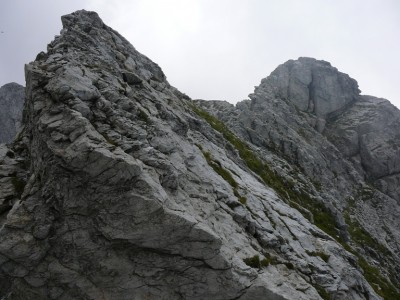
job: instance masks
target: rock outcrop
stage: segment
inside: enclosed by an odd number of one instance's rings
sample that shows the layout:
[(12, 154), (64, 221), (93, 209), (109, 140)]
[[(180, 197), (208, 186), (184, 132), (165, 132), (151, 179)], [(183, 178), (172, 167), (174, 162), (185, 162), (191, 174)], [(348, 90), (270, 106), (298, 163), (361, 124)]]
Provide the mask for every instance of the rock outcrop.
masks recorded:
[(344, 155), (348, 159), (353, 163), (355, 167), (366, 180), (372, 183), (380, 190), (400, 203), (400, 111), (386, 100), (369, 96), (361, 96), (357, 102), (346, 111), (331, 120), (324, 134)]
[(291, 60), (281, 65), (268, 77), (262, 81), (260, 87), (265, 88), (269, 88), (273, 91), (275, 95), (285, 99), (290, 99), (300, 110), (314, 113), (317, 117), (325, 117), (331, 113), (336, 112), (344, 108), (354, 102), (358, 96), (359, 91), (357, 82), (346, 74), (340, 72), (335, 68), (331, 66), (329, 62), (321, 61), (311, 58), (302, 57), (295, 61)]
[[(0, 146), (0, 299), (194, 299), (381, 299), (381, 295), (397, 297), (395, 269), (399, 267), (398, 203), (387, 193), (366, 185), (366, 175), (358, 170), (365, 165), (355, 163), (357, 154), (343, 152), (315, 129), (318, 118), (326, 121), (325, 132), (331, 131), (331, 113), (355, 104), (358, 94), (355, 82), (350, 78), (329, 80), (331, 102), (337, 89), (345, 91), (338, 104), (324, 104), (324, 92), (318, 83), (324, 80), (320, 70), (315, 71), (312, 88), (315, 111), (295, 107), (300, 95), (294, 102), (261, 85), (252, 96), (252, 100), (240, 103), (235, 107), (225, 102), (195, 102), (170, 85), (159, 66), (140, 53), (119, 34), (104, 24), (95, 12), (78, 11), (62, 18), (63, 30), (33, 62), (26, 66), (26, 95), (24, 128), (13, 144)], [(380, 244), (378, 251), (353, 233), (354, 227), (365, 235), (372, 226), (376, 226), (368, 237)], [(354, 130), (361, 135), (361, 125)], [(385, 212), (386, 220), (378, 219)], [(211, 114), (217, 115), (225, 124)]]
[(0, 89), (0, 143), (8, 143), (12, 141), (18, 132), (21, 128), (22, 118), (22, 112), (24, 101), (25, 96), (24, 87), (16, 83), (10, 83), (3, 85)]
[[(298, 180), (299, 176), (317, 190), (315, 196), (318, 202), (323, 204), (335, 218), (334, 230), (329, 233), (350, 245), (374, 266), (390, 276), (394, 284), (399, 285), (399, 248), (400, 228), (399, 187), (400, 111), (386, 100), (373, 97), (360, 95), (356, 81), (332, 67), (326, 62), (308, 58), (301, 58), (296, 61), (290, 61), (278, 67), (269, 77), (265, 78), (250, 96), (251, 100), (246, 100), (234, 106), (226, 102), (218, 101), (196, 101), (200, 106), (223, 121), (233, 131), (246, 141), (258, 147), (264, 158), (270, 162), (276, 172), (290, 183), (289, 187), (309, 194), (311, 189)], [(305, 216), (310, 213), (315, 216), (319, 212), (291, 194), (287, 197), (290, 201), (294, 200), (309, 211), (300, 210)], [(329, 232), (322, 221), (319, 225)]]

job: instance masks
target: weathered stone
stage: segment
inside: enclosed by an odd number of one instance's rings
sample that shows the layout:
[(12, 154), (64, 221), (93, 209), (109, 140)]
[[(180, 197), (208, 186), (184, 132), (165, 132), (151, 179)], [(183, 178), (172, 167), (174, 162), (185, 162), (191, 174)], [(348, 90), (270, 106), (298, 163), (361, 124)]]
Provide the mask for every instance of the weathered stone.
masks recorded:
[[(246, 100), (234, 106), (222, 101), (197, 101), (196, 103), (221, 120), (234, 132), (250, 143), (257, 146), (258, 151), (280, 177), (291, 184), (286, 187), (303, 195), (312, 195), (329, 210), (335, 221), (330, 234), (351, 243), (353, 238), (357, 239), (355, 251), (361, 251), (370, 264), (375, 265), (378, 256), (381, 263), (380, 266), (393, 264), (398, 266), (400, 262), (397, 252), (400, 234), (399, 211), (399, 160), (400, 112), (386, 100), (358, 94), (357, 83), (346, 75), (339, 72), (328, 63), (311, 59), (301, 58), (297, 61), (290, 61), (280, 66), (256, 88), (254, 93), (250, 95), (251, 101)], [(296, 206), (302, 214), (315, 222), (313, 209)], [(400, 279), (392, 270), (390, 277), (392, 281), (398, 283)], [(286, 245), (279, 245), (280, 249), (288, 254), (292, 250)], [(314, 95), (327, 95), (326, 99), (316, 99)], [(356, 297), (353, 292), (347, 291), (351, 299)], [(315, 110), (315, 106), (323, 107), (322, 111)], [(386, 248), (386, 254), (382, 255), (382, 247)], [(293, 234), (294, 227), (292, 223), (289, 227)], [(388, 236), (395, 237), (388, 243)], [(314, 81), (314, 75), (321, 78)], [(353, 220), (349, 224), (349, 214)], [(370, 187), (371, 182), (377, 189)], [(344, 297), (341, 291), (339, 299)], [(325, 105), (324, 100), (330, 101)], [(384, 273), (386, 268), (382, 267)]]
[(131, 72), (124, 72), (123, 75), (123, 79), (129, 84), (133, 84), (133, 85), (142, 83), (142, 79), (135, 74)]
[(25, 91), (24, 87), (16, 83), (8, 83), (10, 84), (3, 85), (0, 89), (0, 143), (8, 143), (12, 141), (21, 128), (22, 124), (22, 113), (25, 96)]
[[(354, 257), (335, 241), (347, 233), (345, 213), (360, 186), (365, 186), (364, 177), (340, 151), (320, 133), (326, 134), (335, 120), (332, 114), (348, 109), (358, 91), (355, 82), (324, 62), (308, 59), (288, 63), (256, 89), (251, 101), (243, 101), (236, 108), (226, 102), (196, 102), (222, 119), (238, 137), (216, 131), (192, 111), (194, 103), (188, 97), (169, 85), (160, 67), (138, 52), (119, 34), (105, 25), (95, 12), (78, 11), (62, 18), (64, 28), (44, 53), (26, 67), (27, 97), (25, 107), (27, 123), (18, 140), (8, 147), (0, 146), (0, 233), (0, 298), (5, 299), (225, 299), (321, 299), (321, 289), (328, 293), (332, 299), (380, 299), (365, 278)], [(376, 227), (370, 234), (392, 254), (391, 260), (385, 256), (380, 261), (398, 266), (399, 260), (395, 250), (399, 246), (397, 203), (391, 198), (377, 191), (376, 198), (356, 202), (357, 206), (349, 212), (362, 228)], [(301, 195), (333, 220), (329, 234), (312, 224), (322, 220), (311, 208), (293, 204), (295, 194)], [(242, 154), (252, 155), (254, 165), (261, 159), (272, 166), (265, 183)], [(392, 239), (387, 242), (377, 236), (383, 232), (383, 224), (376, 220), (385, 213), (390, 222), (385, 228)], [(355, 142), (360, 130), (343, 128), (352, 142), (349, 154), (357, 153)], [(364, 140), (366, 152), (358, 156), (378, 159), (368, 135)], [(349, 244), (371, 263), (366, 249)], [(391, 190), (396, 178), (382, 182), (382, 189)], [(365, 168), (372, 174), (381, 174), (381, 165)], [(282, 96), (289, 81), (293, 83), (289, 94)], [(390, 170), (397, 170), (397, 160), (392, 160)], [(379, 209), (373, 207), (376, 199), (381, 200)]]
[(344, 108), (355, 101), (359, 94), (357, 82), (346, 74), (340, 72), (329, 63), (324, 61), (320, 61), (310, 58), (303, 57), (296, 60), (291, 60), (280, 66), (267, 78), (262, 81), (259, 89), (271, 88), (277, 96), (287, 99), (295, 104), (300, 110), (314, 113), (319, 117), (325, 117), (329, 114)]

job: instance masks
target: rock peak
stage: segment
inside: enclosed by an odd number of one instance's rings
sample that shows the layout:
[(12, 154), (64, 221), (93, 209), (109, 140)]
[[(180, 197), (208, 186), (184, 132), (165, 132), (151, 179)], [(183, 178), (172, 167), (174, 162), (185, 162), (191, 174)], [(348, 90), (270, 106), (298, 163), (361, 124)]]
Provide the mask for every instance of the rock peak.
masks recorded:
[(318, 60), (314, 58), (310, 57), (300, 57), (296, 60), (290, 60), (288, 61), (299, 62), (305, 64), (315, 65), (319, 64), (320, 65), (324, 65), (328, 67), (332, 67), (331, 63), (327, 61), (323, 60)]
[(78, 10), (78, 11), (65, 15), (61, 17), (62, 23), (64, 28), (71, 28), (73, 27), (77, 24), (82, 24), (89, 25), (93, 27), (102, 28), (104, 25), (104, 23), (96, 12), (83, 10)]
[[(390, 289), (390, 281), (398, 285), (400, 221), (398, 205), (389, 195), (400, 180), (396, 175), (383, 183), (385, 195), (372, 186), (360, 193), (360, 187), (365, 186), (359, 164), (353, 164), (313, 127), (308, 119), (318, 118), (311, 113), (301, 113), (293, 104), (300, 105), (303, 98), (313, 101), (313, 113), (326, 117), (319, 102), (341, 103), (331, 94), (336, 90), (347, 101), (357, 94), (352, 81), (327, 64), (306, 58), (286, 63), (261, 84), (252, 100), (235, 107), (225, 102), (209, 106), (209, 113), (169, 84), (159, 66), (137, 51), (127, 40), (102, 22), (96, 13), (80, 11), (63, 17), (64, 30), (37, 59), (26, 66), (26, 97), (23, 129), (12, 145), (0, 145), (0, 299), (161, 299), (193, 300), (210, 299), (330, 299), (380, 300), (378, 293), (399, 296), (395, 288)], [(380, 162), (380, 142), (371, 135), (365, 136), (364, 120), (369, 116), (361, 115), (358, 128), (342, 128), (351, 139), (357, 134), (370, 151), (359, 157)], [(389, 163), (392, 171), (399, 172), (398, 153), (386, 151), (381, 170)], [(345, 251), (342, 242), (378, 269), (364, 266), (365, 276), (354, 255)], [(353, 236), (347, 225), (352, 226), (368, 240)], [(380, 135), (387, 140), (398, 132), (394, 130)], [(280, 77), (288, 81), (273, 87)], [(289, 98), (284, 99), (278, 92), (286, 92)], [(400, 128), (392, 118), (393, 129)], [(387, 266), (396, 266), (392, 272)]]
[(314, 113), (316, 116), (324, 118), (328, 115), (344, 108), (357, 100), (360, 92), (357, 82), (346, 74), (339, 71), (328, 62), (307, 57), (301, 57), (297, 60), (290, 60), (279, 66), (268, 77), (263, 79), (260, 86), (261, 90), (268, 90), (273, 93), (276, 97), (291, 100), (300, 110)]

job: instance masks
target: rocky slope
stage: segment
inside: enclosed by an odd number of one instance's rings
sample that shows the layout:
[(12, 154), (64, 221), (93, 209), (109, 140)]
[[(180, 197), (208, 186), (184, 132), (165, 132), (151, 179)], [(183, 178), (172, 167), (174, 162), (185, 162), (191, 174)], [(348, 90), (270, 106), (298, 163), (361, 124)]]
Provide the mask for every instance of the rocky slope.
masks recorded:
[[(250, 101), (240, 103), (237, 107), (221, 102), (194, 102), (169, 84), (160, 67), (138, 52), (119, 34), (104, 24), (95, 12), (80, 11), (62, 17), (63, 31), (35, 61), (26, 66), (27, 93), (23, 131), (11, 145), (0, 147), (0, 299), (361, 299), (375, 299), (397, 297), (396, 278), (391, 267), (398, 268), (398, 202), (382, 187), (381, 192), (366, 184), (367, 172), (357, 158), (358, 152), (342, 153), (333, 122), (346, 123), (337, 118), (330, 122), (330, 113), (357, 104), (358, 91), (349, 77), (338, 83), (346, 92), (338, 104), (321, 105), (323, 72), (315, 82), (314, 111), (306, 112), (311, 108), (295, 106), (300, 96), (291, 102), (289, 94), (285, 98), (270, 88), (268, 79), (257, 88)], [(370, 237), (374, 245), (362, 244), (365, 231), (375, 225)], [(358, 125), (351, 129), (362, 136), (362, 117)], [(329, 137), (337, 141), (337, 146), (321, 134), (333, 130)], [(362, 200), (355, 191), (364, 191)], [(335, 82), (330, 100), (334, 100)], [(225, 123), (213, 117), (215, 112)], [(362, 232), (360, 239), (353, 231)]]
[[(226, 102), (218, 101), (197, 101), (198, 104), (221, 120), (243, 139), (259, 147), (262, 155), (289, 186), (293, 190), (311, 194), (328, 209), (327, 214), (333, 216), (334, 220), (329, 224), (317, 219), (313, 221), (345, 246), (350, 246), (363, 258), (389, 276), (394, 284), (399, 286), (399, 241), (400, 236), (399, 205), (400, 111), (386, 100), (359, 94), (357, 82), (339, 71), (328, 63), (310, 58), (301, 58), (295, 61), (291, 60), (280, 66), (268, 77), (264, 79), (250, 96), (251, 100), (246, 100), (234, 106)], [(296, 206), (300, 204), (303, 215), (319, 215), (314, 202), (311, 206), (295, 193), (290, 193), (285, 197)], [(300, 180), (295, 177), (300, 177), (308, 183), (308, 187)], [(274, 184), (276, 190), (282, 189), (278, 184)], [(366, 272), (371, 279), (375, 276)], [(364, 263), (364, 270), (369, 268)], [(287, 163), (291, 166), (288, 172)]]
[(3, 85), (0, 89), (0, 143), (7, 143), (12, 141), (19, 130), (20, 130), (22, 118), (22, 110), (25, 96), (24, 87), (16, 83), (11, 83)]

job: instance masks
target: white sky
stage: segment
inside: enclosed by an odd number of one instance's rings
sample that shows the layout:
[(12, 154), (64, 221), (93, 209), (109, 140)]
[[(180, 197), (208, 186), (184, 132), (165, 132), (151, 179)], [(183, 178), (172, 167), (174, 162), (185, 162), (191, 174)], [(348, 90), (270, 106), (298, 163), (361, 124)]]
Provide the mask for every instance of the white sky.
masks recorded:
[(279, 65), (290, 59), (307, 56), (325, 60), (358, 81), (362, 93), (386, 98), (400, 108), (400, 1), (396, 0), (121, 0), (57, 0), (3, 0), (0, 15), (0, 86), (8, 82), (15, 81), (24, 84), (23, 65), (35, 59), (37, 53), (46, 49), (47, 45), (61, 29), (60, 16), (82, 8), (97, 11), (105, 23), (118, 31), (130, 41), (134, 47), (160, 65), (171, 84), (193, 98), (228, 100), (233, 103), (246, 98), (260, 82)]

